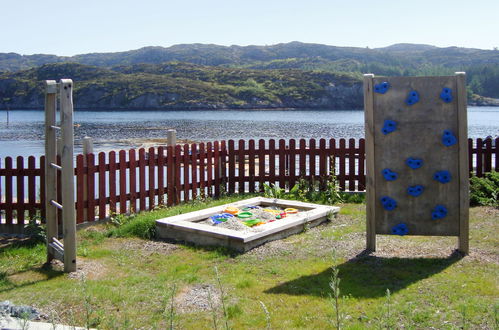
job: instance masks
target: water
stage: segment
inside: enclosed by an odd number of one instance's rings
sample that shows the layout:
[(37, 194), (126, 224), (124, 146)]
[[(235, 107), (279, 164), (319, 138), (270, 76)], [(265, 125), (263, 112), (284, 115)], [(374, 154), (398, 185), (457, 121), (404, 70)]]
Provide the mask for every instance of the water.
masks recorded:
[[(166, 129), (173, 128), (177, 130), (177, 138), (182, 140), (199, 141), (210, 141), (228, 139), (241, 139), (320, 138), (364, 138), (364, 111), (352, 110), (336, 111), (328, 110), (265, 111), (257, 110), (210, 110), (208, 111), (76, 111), (74, 115), (75, 129), (75, 153), (81, 153), (81, 139), (86, 135), (94, 138), (94, 148), (95, 152), (115, 149), (140, 147), (149, 139), (166, 139)], [(0, 158), (8, 156), (24, 156), (33, 155), (38, 156), (44, 153), (44, 111), (28, 110), (9, 111), (9, 123), (7, 124), (6, 113), (0, 112)], [(489, 107), (469, 107), (468, 112), (469, 137), (475, 138), (491, 136), (495, 137), (499, 135), (499, 108)]]

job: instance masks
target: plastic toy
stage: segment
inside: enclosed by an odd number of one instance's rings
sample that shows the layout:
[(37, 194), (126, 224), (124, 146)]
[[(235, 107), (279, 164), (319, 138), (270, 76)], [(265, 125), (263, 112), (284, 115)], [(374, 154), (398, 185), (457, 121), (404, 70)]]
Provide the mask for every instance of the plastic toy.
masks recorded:
[(412, 158), (411, 157), (406, 160), (406, 164), (411, 168), (413, 169), (417, 169), (419, 168), (423, 165), (423, 161), (422, 159), (418, 159)]
[(260, 219), (253, 219), (251, 220), (243, 221), (243, 225), (244, 224), (247, 226), (252, 227), (254, 226), (262, 223)]
[(407, 225), (404, 223), (400, 223), (392, 227), (392, 234), (394, 235), (398, 235), (403, 236), (407, 234), (408, 234), (409, 231)]
[(387, 168), (383, 170), (382, 173), (385, 179), (385, 180), (389, 181), (393, 181), (397, 179), (398, 177), (398, 173), (395, 172)]
[(420, 196), (423, 192), (424, 190), (424, 186), (420, 185), (416, 185), (408, 187), (407, 192), (410, 195), (416, 197)]
[(442, 205), (436, 205), (432, 212), (432, 220), (437, 220), (446, 217), (448, 212), (446, 207)]
[(445, 87), (442, 90), (441, 94), (440, 92), (440, 98), (446, 103), (450, 103), (452, 100), (452, 89), (450, 88)]
[(284, 210), (286, 213), (287, 214), (294, 214), (298, 213), (298, 210), (294, 208), (287, 208)]
[(383, 134), (386, 135), (396, 130), (397, 128), (397, 124), (395, 121), (391, 120), (385, 120), (384, 123), (384, 125), (381, 131), (382, 131)]
[(419, 101), (419, 95), (417, 91), (413, 90), (411, 91), (410, 91), (406, 100), (406, 104), (410, 106), (413, 105)]
[(279, 214), (280, 212), (279, 210), (269, 209), (264, 209), (262, 210), (270, 213), (271, 213), (275, 215), (275, 214)]
[(443, 170), (445, 171), (438, 171), (433, 175), (433, 179), (441, 183), (446, 183), (450, 182), (452, 178), (450, 173), (451, 172)]
[(243, 211), (245, 212), (239, 212), (237, 215), (237, 217), (243, 219), (253, 217), (253, 213), (252, 213), (248, 211)]
[(210, 217), (210, 219), (214, 224), (218, 224), (227, 221), (227, 219), (233, 217), (233, 215), (228, 213), (223, 213), (221, 214), (217, 214)]
[(390, 84), (387, 82), (383, 82), (379, 84), (376, 84), (374, 87), (374, 91), (377, 93), (381, 94), (385, 94), (388, 90), (390, 88)]
[(234, 215), (238, 213), (240, 211), (239, 208), (233, 206), (229, 206), (225, 208), (223, 212), (228, 213)]
[(387, 196), (385, 196), (380, 199), (382, 205), (384, 209), (389, 211), (394, 210), (397, 206), (397, 202), (393, 199)]
[(259, 207), (260, 206), (246, 205), (248, 206), (244, 206), (242, 210), (244, 211), (248, 211), (254, 209), (258, 209)]
[(457, 139), (453, 133), (449, 130), (444, 130), (442, 137), (442, 143), (446, 146), (448, 147), (453, 145), (457, 143)]
[(276, 215), (275, 218), (277, 219), (281, 219), (282, 218), (281, 215)]

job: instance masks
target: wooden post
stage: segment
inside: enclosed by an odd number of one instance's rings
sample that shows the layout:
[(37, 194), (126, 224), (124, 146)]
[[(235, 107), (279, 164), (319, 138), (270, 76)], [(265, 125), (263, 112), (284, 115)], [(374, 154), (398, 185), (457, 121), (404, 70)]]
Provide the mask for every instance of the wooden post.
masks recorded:
[[(58, 236), (58, 230), (57, 211), (51, 204), (51, 200), (56, 200), (57, 195), (56, 188), (56, 169), (49, 164), (56, 163), (56, 134), (55, 130), (56, 120), (56, 97), (57, 89), (55, 80), (47, 80), (45, 83), (46, 90), (45, 99), (45, 182), (53, 183), (46, 187), (45, 192), (45, 205), (46, 215), (45, 215), (47, 235), (47, 245), (53, 243), (53, 238)], [(47, 248), (47, 263), (50, 263), (54, 258), (54, 254), (51, 248)]]
[(172, 146), (174, 150), (177, 143), (176, 142), (176, 130), (175, 129), (171, 129), (167, 130), (167, 146)]
[(466, 76), (464, 72), (456, 72), (457, 80), (457, 100), (458, 122), (459, 160), (459, 181), (460, 188), (459, 205), (459, 229), (458, 248), (460, 252), (466, 255), (469, 253), (469, 179), (468, 156), (467, 115), (467, 103), (466, 80)]
[(64, 272), (72, 272), (76, 271), (76, 228), (75, 207), (74, 184), (74, 165), (73, 161), (74, 143), (73, 110), (73, 101), (72, 97), (73, 83), (71, 79), (61, 79), (60, 87), (61, 127), (61, 133), (63, 144), (61, 158), (62, 205), (64, 242)]
[(176, 173), (176, 167), (179, 166), (180, 159), (177, 159), (175, 149), (176, 151), (176, 130), (174, 129), (168, 129), (167, 132), (167, 147), (172, 147), (171, 150), (172, 150), (172, 154), (167, 156), (172, 158), (172, 162), (167, 163), (167, 171), (171, 171), (168, 169), (168, 165), (172, 166), (173, 168), (170, 173), (171, 173), (172, 178), (170, 182), (173, 183), (173, 198), (172, 200), (174, 205), (178, 204), (180, 201), (176, 199), (177, 193), (178, 188), (179, 190), (179, 186), (177, 186)]
[[(87, 161), (87, 155), (91, 153), (93, 153), (93, 141), (91, 137), (85, 136), (82, 141), (83, 153), (83, 163), (84, 167), (87, 167), (88, 162)], [(83, 183), (84, 181), (83, 190), (83, 199), (84, 201), (88, 201), (88, 187), (86, 183), (87, 183), (87, 174), (84, 174)], [(83, 215), (84, 221), (88, 221), (88, 211), (87, 207), (84, 207)]]
[(364, 74), (364, 100), (365, 122), (365, 129), (366, 169), (366, 198), (367, 202), (366, 217), (366, 250), (374, 252), (376, 248), (375, 211), (375, 187), (374, 162), (375, 158), (374, 151), (374, 105), (373, 82), (374, 74)]

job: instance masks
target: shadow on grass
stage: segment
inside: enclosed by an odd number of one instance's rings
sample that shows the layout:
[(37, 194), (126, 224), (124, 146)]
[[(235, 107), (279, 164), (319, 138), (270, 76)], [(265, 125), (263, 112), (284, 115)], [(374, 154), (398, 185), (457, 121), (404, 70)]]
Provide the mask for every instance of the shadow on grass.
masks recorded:
[[(389, 258), (372, 256), (364, 253), (337, 266), (339, 271), (341, 295), (351, 296), (358, 298), (373, 298), (385, 296), (387, 288), (393, 293), (403, 289), (414, 283), (438, 273), (444, 270), (462, 258), (460, 254), (456, 252), (445, 258)], [(331, 291), (329, 284), (332, 272), (329, 268), (320, 273), (301, 277), (281, 284), (265, 291), (266, 293), (277, 294), (323, 296), (327, 297)]]
[[(53, 268), (45, 266), (40, 267), (36, 267), (26, 270), (17, 272), (12, 274), (8, 274), (5, 272), (0, 272), (0, 293), (7, 292), (17, 289), (29, 286), (50, 280), (58, 277), (63, 275), (65, 273), (62, 271), (53, 269)], [(31, 280), (27, 279), (21, 283), (17, 283), (11, 280), (12, 277), (24, 277), (25, 275), (27, 278), (34, 277), (37, 279)], [(36, 275), (32, 276), (34, 272)]]

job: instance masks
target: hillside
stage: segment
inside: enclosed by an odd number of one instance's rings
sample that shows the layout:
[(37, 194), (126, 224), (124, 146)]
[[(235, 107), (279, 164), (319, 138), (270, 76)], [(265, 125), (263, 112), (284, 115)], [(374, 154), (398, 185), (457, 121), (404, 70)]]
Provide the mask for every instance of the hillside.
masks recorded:
[(0, 74), (0, 108), (23, 109), (43, 107), (43, 80), (70, 77), (75, 81), (75, 104), (78, 109), (203, 109), (238, 108), (246, 109), (255, 108), (303, 108), (358, 109), (362, 108), (362, 87), (359, 79), (345, 74), (305, 71), (289, 69), (277, 70), (256, 70), (207, 66), (175, 62), (156, 65), (145, 64), (104, 68), (73, 63), (49, 64), (39, 67), (17, 72)]

